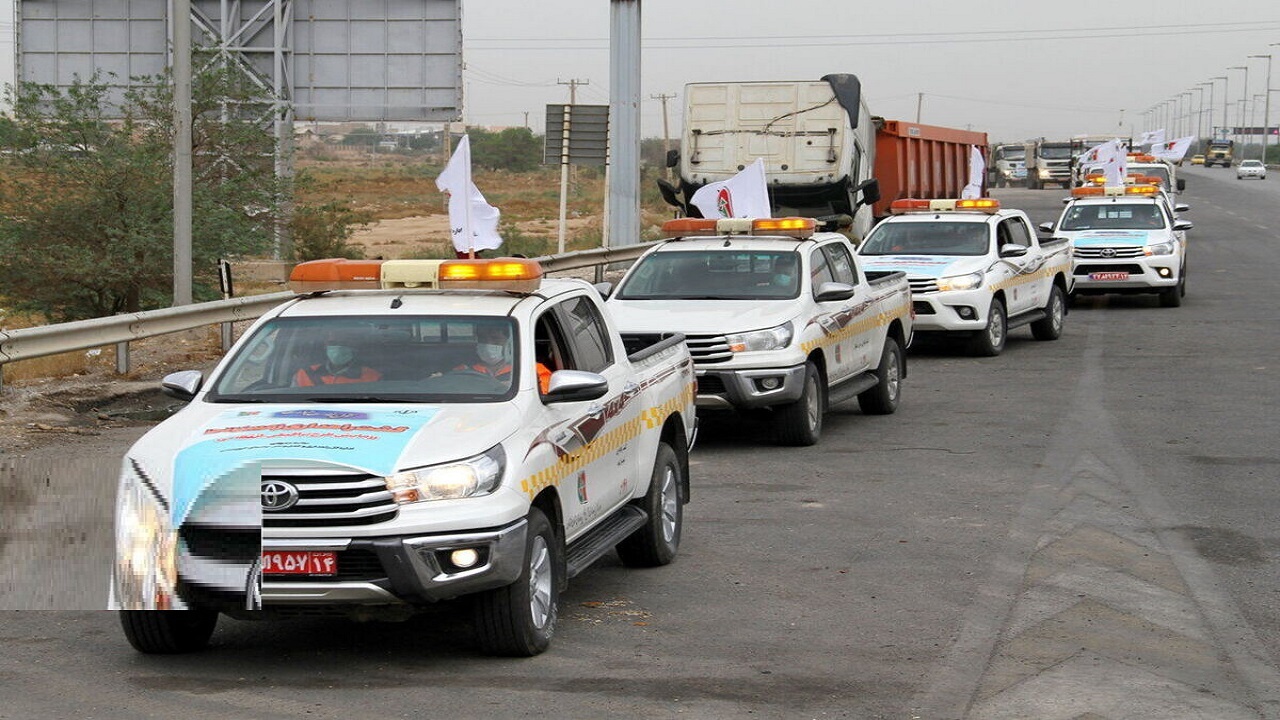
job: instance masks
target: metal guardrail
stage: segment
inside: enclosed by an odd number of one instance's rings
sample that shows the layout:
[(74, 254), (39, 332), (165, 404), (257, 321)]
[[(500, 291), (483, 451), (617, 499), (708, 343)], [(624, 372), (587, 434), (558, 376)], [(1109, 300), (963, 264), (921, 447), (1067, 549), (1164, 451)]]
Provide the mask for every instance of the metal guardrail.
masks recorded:
[[(127, 354), (127, 342), (193, 329), (209, 325), (254, 319), (283, 302), (297, 296), (292, 292), (278, 292), (100, 318), (0, 332), (0, 382), (5, 363), (118, 344)], [(547, 273), (592, 267), (634, 260), (650, 247), (649, 243), (620, 247), (578, 251), (536, 258)], [(116, 364), (119, 372), (127, 372), (127, 365)]]

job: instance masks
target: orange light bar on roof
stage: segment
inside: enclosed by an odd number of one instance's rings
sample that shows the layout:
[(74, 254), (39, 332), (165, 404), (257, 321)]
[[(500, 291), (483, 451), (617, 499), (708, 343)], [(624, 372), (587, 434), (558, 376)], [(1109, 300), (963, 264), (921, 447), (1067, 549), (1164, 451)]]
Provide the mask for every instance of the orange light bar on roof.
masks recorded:
[(663, 233), (676, 237), (695, 236), (708, 236), (717, 234), (716, 226), (717, 222), (715, 219), (694, 218), (680, 218), (664, 221), (662, 228)]
[(994, 213), (1000, 209), (1000, 204), (998, 200), (993, 198), (972, 198), (957, 200), (955, 206), (957, 210), (977, 210), (990, 213)]
[(1127, 186), (1125, 189), (1125, 193), (1131, 195), (1140, 195), (1153, 196), (1160, 192), (1160, 188), (1156, 185), (1146, 184), (1136, 184), (1138, 185)]
[(446, 260), (438, 267), (438, 281), (440, 289), (487, 289), (526, 293), (534, 292), (539, 288), (543, 274), (541, 266), (534, 260), (519, 258), (498, 258), (479, 260)]
[(932, 201), (925, 199), (906, 198), (892, 201), (890, 205), (890, 210), (891, 214), (900, 214), (913, 211), (927, 211), (932, 209)]
[(1148, 154), (1129, 154), (1128, 159), (1129, 161), (1141, 163), (1151, 163), (1156, 162), (1156, 158), (1152, 155)]
[(380, 285), (382, 260), (356, 260), (340, 258), (332, 258), (304, 262), (296, 265), (290, 273), (289, 282), (290, 289), (298, 293), (304, 293), (331, 290), (356, 289), (377, 289)]
[(816, 227), (816, 222), (813, 218), (793, 217), (785, 217), (783, 218), (767, 218), (755, 219), (752, 223), (751, 230), (752, 234), (762, 234), (782, 235), (800, 239), (807, 238), (813, 235)]
[(1141, 175), (1134, 174), (1129, 176), (1130, 180), (1134, 183), (1140, 185), (1159, 185), (1163, 182), (1161, 178), (1155, 176)]
[(919, 199), (907, 198), (893, 201), (890, 205), (890, 214), (902, 214), (912, 212), (941, 212), (964, 211), (979, 211), (993, 214), (1001, 208), (998, 200), (993, 198), (947, 199)]

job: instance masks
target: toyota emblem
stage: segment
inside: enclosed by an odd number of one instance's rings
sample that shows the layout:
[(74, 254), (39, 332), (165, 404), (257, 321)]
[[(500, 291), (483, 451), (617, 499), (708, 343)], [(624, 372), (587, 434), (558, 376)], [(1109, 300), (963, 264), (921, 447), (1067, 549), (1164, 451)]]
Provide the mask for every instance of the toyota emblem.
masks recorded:
[(1116, 250), (1112, 248), (1105, 248), (1100, 251), (1100, 256), (1107, 258), (1111, 258), (1116, 256)]
[(271, 512), (280, 511), (290, 508), (298, 502), (299, 494), (297, 487), (287, 482), (275, 480), (263, 482), (261, 486), (261, 503), (263, 510)]

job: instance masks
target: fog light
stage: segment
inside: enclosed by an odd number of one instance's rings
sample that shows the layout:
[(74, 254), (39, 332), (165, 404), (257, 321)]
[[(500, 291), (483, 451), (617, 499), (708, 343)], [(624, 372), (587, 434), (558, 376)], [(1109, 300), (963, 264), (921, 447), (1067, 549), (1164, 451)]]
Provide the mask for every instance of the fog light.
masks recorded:
[(781, 383), (780, 379), (776, 377), (771, 377), (760, 380), (760, 385), (763, 390), (774, 390), (780, 387)]
[(971, 320), (976, 319), (976, 314), (974, 308), (967, 306), (957, 306), (956, 311), (962, 319)]
[(449, 558), (451, 564), (460, 569), (465, 569), (470, 568), (476, 565), (480, 559), (480, 555), (474, 548), (467, 548), (451, 551)]
[(1166, 279), (1172, 277), (1172, 272), (1170, 268), (1161, 267), (1157, 269), (1159, 276)]

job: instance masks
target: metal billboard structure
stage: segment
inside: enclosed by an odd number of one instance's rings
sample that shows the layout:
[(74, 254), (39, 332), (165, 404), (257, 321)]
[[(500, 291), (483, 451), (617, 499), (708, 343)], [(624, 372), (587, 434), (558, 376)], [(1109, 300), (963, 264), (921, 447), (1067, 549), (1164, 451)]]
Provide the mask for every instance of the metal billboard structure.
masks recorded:
[[(265, 91), (288, 118), (323, 121), (456, 121), (461, 115), (461, 0), (190, 0), (193, 45), (214, 51), (216, 57), (240, 69)], [(102, 79), (123, 90), (131, 77), (162, 74), (170, 65), (172, 1), (168, 0), (20, 0), (18, 5), (17, 80), (68, 87), (76, 76), (87, 80), (96, 71), (113, 75)]]

